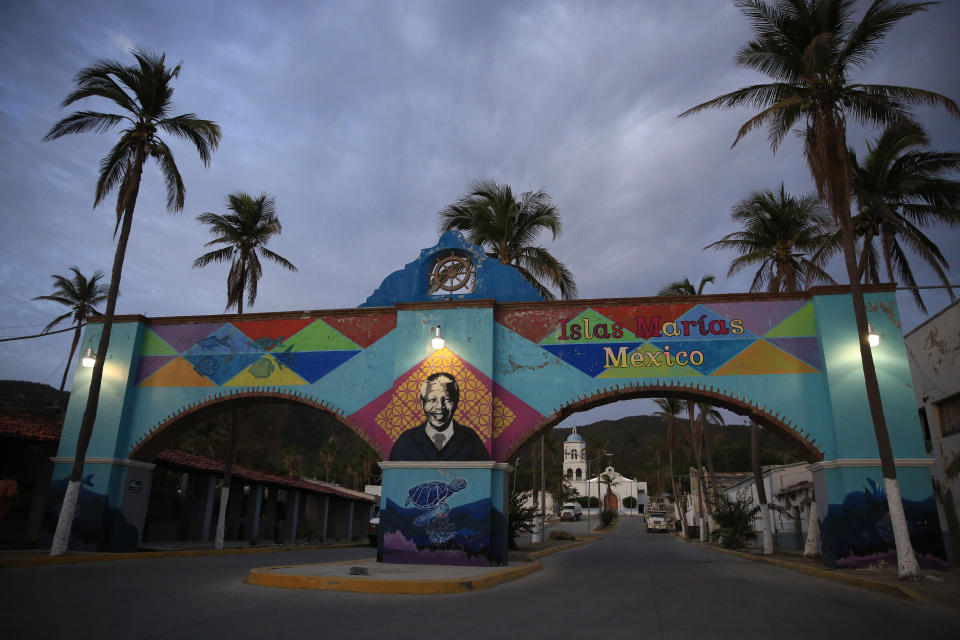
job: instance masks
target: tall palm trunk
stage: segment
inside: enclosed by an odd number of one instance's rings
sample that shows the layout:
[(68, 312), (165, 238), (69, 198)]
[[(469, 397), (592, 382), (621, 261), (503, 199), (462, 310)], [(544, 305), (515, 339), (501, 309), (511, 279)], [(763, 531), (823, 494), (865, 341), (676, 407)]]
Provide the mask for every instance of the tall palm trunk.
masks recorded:
[(66, 552), (77, 504), (85, 459), (97, 413), (104, 366), (109, 345), (125, 254), (129, 238), (144, 163), (147, 156), (146, 140), (137, 147), (129, 185), (125, 193), (129, 194), (125, 206), (112, 269), (111, 279), (96, 359), (91, 375), (87, 401), (78, 434), (74, 463), (61, 508), (50, 552), (50, 556), (58, 556)]
[(810, 507), (810, 512), (808, 520), (808, 532), (804, 550), (804, 557), (815, 558), (819, 556), (819, 522), (817, 514), (817, 509), (815, 500), (811, 500)]
[(705, 454), (707, 465), (709, 484), (711, 491), (712, 502), (708, 502), (708, 510), (711, 514), (719, 502), (719, 489), (716, 480), (716, 475), (712, 457), (712, 443), (709, 431), (709, 423), (703, 410), (701, 404), (701, 434), (703, 441), (703, 449)]
[(774, 549), (770, 513), (759, 460), (759, 427), (752, 418), (750, 422), (751, 434), (751, 456), (752, 468), (760, 507), (763, 553), (769, 555), (774, 554)]
[[(214, 549), (223, 549), (224, 544), (226, 517), (229, 503), (229, 495), (232, 478), (232, 467), (234, 463), (237, 437), (238, 410), (235, 408), (231, 410), (230, 423), (230, 434), (227, 455), (225, 461), (223, 479), (220, 498), (220, 502), (214, 542)], [(256, 531), (253, 537), (257, 537)]]
[(71, 347), (61, 382), (54, 404), (54, 409), (59, 409), (66, 380), (73, 358), (75, 352), (81, 336), (82, 323), (78, 321), (74, 334)]
[(824, 173), (832, 210), (839, 223), (846, 269), (849, 278), (868, 402), (876, 438), (897, 556), (899, 578), (912, 578), (919, 575), (919, 569), (910, 539), (897, 478), (891, 443), (885, 420), (875, 367), (869, 342), (866, 312), (862, 289), (858, 274), (854, 233), (850, 212), (849, 156), (845, 146), (845, 127), (831, 111), (821, 115), (825, 143), (828, 147), (822, 157), (826, 165)]
[(698, 488), (697, 495), (697, 513), (699, 528), (699, 539), (703, 542), (707, 541), (707, 519), (705, 518), (704, 503), (704, 499), (706, 491), (702, 470), (702, 456), (696, 431), (694, 416), (694, 402), (686, 401), (688, 413), (689, 425), (691, 436), (691, 442), (694, 452), (695, 459), (697, 467), (696, 471)]
[[(677, 507), (681, 505), (681, 498), (674, 473), (674, 454), (673, 450), (675, 425), (672, 419), (668, 429), (668, 454), (669, 476), (670, 477), (674, 503)], [(684, 511), (677, 512), (680, 517), (682, 534), (684, 538), (688, 538), (687, 526), (685, 520)]]

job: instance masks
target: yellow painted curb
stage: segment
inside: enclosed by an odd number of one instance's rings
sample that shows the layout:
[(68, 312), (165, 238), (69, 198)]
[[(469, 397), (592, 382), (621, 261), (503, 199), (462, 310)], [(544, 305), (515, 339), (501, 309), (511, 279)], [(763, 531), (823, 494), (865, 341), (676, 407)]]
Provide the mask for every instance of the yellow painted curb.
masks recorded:
[(580, 539), (582, 540), (573, 541), (563, 545), (559, 545), (549, 548), (528, 553), (527, 556), (533, 559), (537, 559), (559, 552), (585, 545), (594, 540), (590, 539)]
[(228, 555), (239, 555), (278, 552), (305, 551), (329, 549), (341, 549), (368, 546), (364, 543), (349, 543), (330, 545), (311, 545), (264, 547), (218, 549), (204, 549), (117, 553), (70, 553), (59, 556), (28, 556), (0, 557), (0, 568), (41, 566), (97, 562), (107, 562), (136, 559), (181, 558)]
[(286, 588), (342, 591), (360, 593), (391, 594), (412, 594), (423, 595), (460, 593), (485, 589), (528, 575), (543, 568), (538, 561), (519, 566), (498, 570), (475, 579), (449, 580), (384, 580), (367, 577), (356, 577), (312, 576), (275, 573), (274, 570), (285, 567), (264, 567), (250, 570), (245, 581), (252, 585)]
[(862, 588), (894, 597), (929, 604), (933, 603), (913, 589), (905, 586), (877, 581), (859, 576), (848, 575), (837, 571), (808, 566), (778, 559), (765, 557), (717, 547), (710, 547), (710, 549), (752, 561), (768, 564), (793, 571)]

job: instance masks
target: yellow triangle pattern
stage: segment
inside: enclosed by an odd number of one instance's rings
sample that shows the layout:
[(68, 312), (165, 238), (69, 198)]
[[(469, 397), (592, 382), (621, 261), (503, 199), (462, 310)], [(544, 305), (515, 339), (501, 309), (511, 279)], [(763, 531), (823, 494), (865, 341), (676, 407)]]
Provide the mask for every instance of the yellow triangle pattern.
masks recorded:
[(713, 372), (713, 376), (728, 375), (756, 375), (806, 373), (818, 373), (818, 371), (800, 360), (764, 340), (758, 340), (719, 369)]
[(178, 357), (141, 382), (138, 386), (151, 387), (213, 387), (217, 386), (213, 381), (197, 373), (192, 365), (182, 357)]
[(308, 383), (290, 368), (280, 363), (270, 354), (265, 354), (222, 386), (228, 387), (237, 386), (268, 386), (272, 385), (281, 386), (306, 385)]

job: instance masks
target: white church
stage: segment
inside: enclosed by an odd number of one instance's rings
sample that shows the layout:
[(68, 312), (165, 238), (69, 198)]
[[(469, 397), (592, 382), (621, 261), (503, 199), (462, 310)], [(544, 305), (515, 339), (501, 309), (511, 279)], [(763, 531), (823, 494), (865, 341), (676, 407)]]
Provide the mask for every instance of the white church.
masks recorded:
[[(581, 497), (591, 496), (600, 498), (604, 509), (613, 509), (625, 515), (643, 513), (648, 502), (647, 483), (623, 476), (609, 464), (601, 470), (593, 467), (609, 460), (606, 456), (592, 462), (590, 472), (599, 472), (595, 477), (588, 477), (588, 462), (586, 444), (574, 426), (571, 434), (564, 441), (563, 462), (563, 473), (571, 487), (577, 490)], [(623, 502), (629, 497), (637, 499), (637, 505), (626, 507)], [(608, 488), (607, 477), (611, 480)]]

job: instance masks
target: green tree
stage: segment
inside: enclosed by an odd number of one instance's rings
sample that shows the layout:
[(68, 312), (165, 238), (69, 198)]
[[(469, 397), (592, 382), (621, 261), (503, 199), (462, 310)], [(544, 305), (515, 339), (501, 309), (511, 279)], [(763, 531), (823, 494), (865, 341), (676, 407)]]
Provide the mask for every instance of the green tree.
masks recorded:
[(282, 232), (282, 226), (276, 214), (275, 199), (263, 193), (256, 198), (239, 191), (227, 196), (227, 207), (230, 213), (224, 215), (207, 212), (198, 215), (196, 219), (208, 227), (215, 237), (204, 246), (226, 245), (218, 249), (210, 251), (199, 257), (193, 263), (193, 268), (201, 268), (213, 262), (231, 262), (227, 280), (227, 309), (235, 306), (239, 315), (243, 314), (243, 298), (246, 293), (248, 306), (253, 306), (257, 296), (259, 279), (263, 276), (259, 257), (270, 260), (290, 271), (296, 272), (297, 268), (285, 258), (265, 247), (272, 237)]
[[(227, 207), (230, 213), (224, 215), (206, 212), (197, 216), (198, 221), (208, 226), (215, 237), (204, 246), (226, 245), (196, 258), (193, 268), (201, 268), (213, 262), (231, 262), (227, 280), (227, 303), (225, 309), (236, 306), (238, 315), (243, 314), (243, 298), (246, 293), (248, 305), (254, 306), (262, 270), (258, 255), (271, 260), (292, 271), (297, 271), (296, 267), (286, 259), (264, 247), (273, 236), (282, 233), (282, 227), (276, 215), (275, 200), (262, 193), (257, 199), (243, 192), (236, 192), (227, 196)], [(221, 505), (227, 505), (237, 442), (236, 425), (240, 419), (238, 407), (232, 408), (231, 447), (226, 456), (221, 494)], [(218, 549), (223, 548), (223, 540), (226, 511), (225, 507), (219, 511), (214, 547)]]
[(705, 286), (715, 282), (715, 275), (704, 275), (701, 279), (696, 288), (693, 283), (687, 278), (673, 282), (661, 288), (656, 295), (660, 296), (689, 296), (702, 295)]
[(180, 65), (168, 69), (164, 56), (136, 48), (132, 53), (136, 63), (127, 65), (111, 60), (99, 60), (75, 75), (75, 88), (62, 102), (63, 107), (87, 98), (101, 99), (117, 107), (121, 113), (78, 111), (57, 122), (43, 139), (50, 140), (66, 135), (93, 131), (101, 133), (122, 125), (123, 129), (119, 140), (102, 160), (96, 187), (94, 208), (112, 192), (117, 190), (115, 235), (119, 232), (96, 361), (91, 376), (87, 400), (78, 435), (75, 459), (51, 549), (51, 556), (65, 553), (75, 511), (85, 458), (97, 412), (105, 357), (109, 344), (124, 259), (144, 165), (149, 157), (155, 158), (165, 179), (168, 211), (181, 211), (184, 205), (185, 189), (171, 149), (158, 133), (163, 132), (190, 142), (194, 145), (204, 165), (208, 165), (221, 137), (220, 127), (212, 121), (199, 119), (193, 113), (171, 116), (173, 88), (172, 82), (180, 73)]
[(717, 523), (717, 529), (712, 533), (712, 537), (718, 538), (721, 545), (725, 548), (742, 548), (747, 541), (755, 539), (757, 535), (754, 528), (754, 521), (761, 508), (754, 506), (751, 496), (742, 493), (731, 499), (725, 494), (721, 494), (713, 517)]
[[(684, 405), (687, 412), (690, 431), (690, 440), (697, 467), (697, 482), (699, 489), (697, 493), (697, 512), (700, 519), (700, 541), (707, 541), (706, 513), (703, 502), (706, 498), (706, 484), (703, 471), (704, 446), (710, 446), (703, 438), (700, 424), (695, 419), (695, 412), (697, 404), (691, 400), (685, 400)], [(674, 282), (660, 289), (657, 296), (668, 297), (702, 295), (705, 285), (715, 282), (715, 275), (704, 275), (696, 288), (688, 278)]]
[(543, 190), (523, 192), (516, 198), (510, 186), (491, 180), (479, 180), (472, 185), (468, 194), (462, 196), (439, 213), (442, 231), (456, 230), (465, 231), (471, 243), (483, 246), (489, 256), (498, 259), (500, 263), (514, 266), (523, 276), (547, 301), (557, 298), (544, 282), (558, 289), (563, 299), (575, 299), (577, 292), (574, 276), (567, 267), (544, 248), (533, 244), (544, 230), (551, 232), (554, 239), (560, 236), (562, 228), (560, 213)]
[(734, 232), (704, 248), (733, 249), (740, 255), (731, 262), (728, 277), (748, 267), (759, 265), (749, 290), (771, 292), (804, 290), (811, 285), (823, 283), (835, 284), (834, 279), (821, 268), (832, 236), (831, 219), (819, 199), (813, 194), (797, 197), (787, 193), (781, 183), (779, 191), (756, 191), (734, 205), (731, 216), (734, 221), (742, 225), (743, 230)]
[(778, 0), (771, 5), (759, 0), (737, 0), (754, 30), (754, 39), (742, 47), (736, 55), (736, 63), (769, 76), (775, 82), (751, 85), (712, 99), (683, 112), (682, 117), (713, 108), (757, 107), (762, 110), (741, 126), (733, 144), (758, 127), (766, 126), (771, 149), (775, 152), (787, 134), (800, 124), (806, 160), (819, 195), (828, 205), (839, 227), (859, 337), (866, 389), (887, 494), (898, 559), (898, 574), (903, 578), (917, 576), (919, 571), (908, 533), (890, 440), (884, 417), (874, 363), (870, 349), (865, 305), (858, 270), (854, 231), (850, 212), (853, 170), (846, 139), (847, 118), (865, 126), (883, 126), (908, 120), (910, 105), (941, 105), (956, 117), (960, 117), (960, 109), (954, 101), (938, 93), (911, 87), (855, 83), (850, 76), (867, 65), (877, 52), (885, 35), (902, 19), (928, 8), (931, 3), (873, 0), (859, 22), (854, 20), (854, 0)]
[[(899, 281), (910, 288), (917, 286), (907, 255), (907, 250), (915, 254), (933, 269), (942, 284), (947, 287), (951, 300), (955, 299), (947, 277), (948, 262), (933, 241), (921, 231), (921, 227), (940, 222), (956, 226), (960, 221), (960, 182), (948, 175), (960, 169), (960, 153), (928, 151), (929, 139), (923, 128), (913, 122), (889, 126), (873, 143), (867, 143), (867, 155), (859, 162), (855, 152), (851, 149), (853, 169), (852, 185), (857, 207), (857, 215), (853, 217), (853, 226), (858, 236), (862, 239), (859, 270), (866, 282), (881, 283), (880, 262), (885, 266), (888, 282)], [(916, 304), (922, 311), (927, 312), (919, 290), (914, 288), (912, 292)]]
[(54, 292), (50, 295), (34, 297), (34, 300), (43, 300), (52, 301), (65, 306), (70, 310), (54, 319), (43, 330), (44, 334), (62, 321), (71, 318), (76, 325), (72, 342), (59, 390), (54, 403), (54, 408), (59, 408), (68, 372), (81, 336), (81, 330), (89, 317), (102, 315), (95, 307), (107, 299), (108, 288), (99, 282), (105, 275), (97, 270), (89, 280), (76, 266), (72, 266), (73, 277), (69, 279), (59, 275), (52, 275), (54, 282)]
[(532, 507), (525, 507), (525, 491), (519, 491), (514, 488), (510, 491), (509, 498), (508, 521), (508, 540), (510, 549), (517, 549), (516, 538), (521, 532), (532, 533), (534, 520), (537, 510)]

